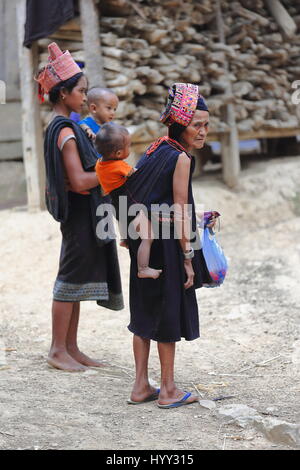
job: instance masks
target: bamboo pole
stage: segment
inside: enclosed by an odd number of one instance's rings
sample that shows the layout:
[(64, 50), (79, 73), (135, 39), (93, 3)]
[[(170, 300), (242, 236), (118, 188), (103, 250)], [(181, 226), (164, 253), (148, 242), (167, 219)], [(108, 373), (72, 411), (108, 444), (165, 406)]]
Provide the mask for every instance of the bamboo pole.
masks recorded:
[(38, 103), (36, 82), (32, 79), (37, 68), (38, 58), (37, 43), (33, 44), (31, 49), (23, 47), (24, 35), (24, 28), (26, 17), (26, 0), (18, 0), (17, 9), (18, 48), (20, 73), (21, 102), (22, 116), (22, 138), (23, 156), (26, 178), (28, 210), (33, 211), (45, 208), (44, 198), (45, 186), (45, 174), (43, 156), (43, 137), (39, 103)]
[[(240, 170), (239, 139), (236, 123), (234, 105), (230, 103), (223, 106), (222, 111), (222, 119), (229, 127), (229, 132), (222, 134), (220, 141), (221, 143), (221, 150), (223, 173), (223, 177), (224, 181), (229, 187), (233, 188), (238, 186)], [(221, 9), (220, 0), (216, 0), (217, 25), (220, 43), (225, 44), (225, 39), (224, 26)], [(225, 94), (232, 95), (232, 89), (231, 82), (228, 80), (226, 87)], [(229, 67), (226, 60), (225, 68), (229, 73)]]
[(99, 13), (94, 0), (80, 0), (81, 28), (83, 41), (86, 71), (89, 81), (89, 86), (105, 86), (103, 66), (103, 61), (101, 49), (99, 18)]

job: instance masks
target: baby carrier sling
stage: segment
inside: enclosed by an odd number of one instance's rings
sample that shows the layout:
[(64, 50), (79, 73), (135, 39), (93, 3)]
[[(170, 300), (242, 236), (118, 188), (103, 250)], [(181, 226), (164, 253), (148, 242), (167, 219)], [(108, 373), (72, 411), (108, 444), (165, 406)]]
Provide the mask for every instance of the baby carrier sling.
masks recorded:
[[(146, 158), (142, 166), (137, 169), (120, 188), (113, 190), (110, 194), (116, 213), (117, 218), (119, 221), (119, 197), (123, 195), (129, 196), (130, 202), (142, 205), (146, 203), (149, 196), (155, 184), (159, 179), (168, 161), (169, 157), (168, 153), (164, 152), (153, 164), (152, 158)], [(178, 142), (166, 136), (160, 138), (151, 145), (145, 153), (148, 157), (164, 142), (168, 142), (169, 145), (180, 152), (187, 152)]]
[[(63, 163), (60, 150), (57, 145), (58, 137), (61, 131), (64, 127), (68, 127), (72, 129), (75, 135), (80, 158), (84, 171), (93, 171), (98, 158), (96, 151), (84, 132), (78, 124), (62, 116), (56, 116), (46, 130), (44, 142), (44, 153), (46, 173), (46, 186), (45, 191), (46, 207), (53, 218), (59, 222), (65, 222), (68, 218), (68, 192), (65, 188), (65, 177)], [(100, 205), (111, 202), (110, 196), (102, 196), (100, 185), (89, 190), (90, 194), (90, 206), (92, 222), (96, 239), (98, 245), (102, 246), (112, 241), (115, 237), (110, 234), (103, 238), (99, 238), (96, 232), (98, 223), (103, 219), (103, 215), (97, 215), (97, 210)]]

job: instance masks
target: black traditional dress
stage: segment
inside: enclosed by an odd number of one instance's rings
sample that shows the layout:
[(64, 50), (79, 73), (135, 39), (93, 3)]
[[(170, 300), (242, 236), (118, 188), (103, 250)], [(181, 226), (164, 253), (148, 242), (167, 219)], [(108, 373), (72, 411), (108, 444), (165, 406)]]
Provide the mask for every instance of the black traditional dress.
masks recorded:
[[(200, 287), (205, 283), (212, 283), (208, 272), (200, 246), (199, 236), (197, 231), (195, 209), (191, 181), (194, 168), (194, 157), (188, 156), (192, 159), (188, 193), (188, 203), (191, 207), (192, 225), (192, 230), (197, 236), (195, 253), (192, 263), (195, 274), (193, 286), (188, 289), (183, 288), (186, 278), (183, 255), (179, 240), (174, 237), (174, 225), (170, 224), (170, 239), (157, 238), (152, 243), (149, 267), (164, 270), (158, 279), (142, 279), (138, 277), (137, 252), (140, 241), (128, 238), (131, 259), (130, 276), (130, 323), (127, 328), (133, 333), (141, 337), (162, 342), (172, 342), (179, 341), (182, 337), (189, 341), (199, 337), (199, 327), (198, 308), (195, 289)], [(128, 191), (131, 197), (134, 193), (134, 199), (144, 204), (150, 212), (154, 204), (161, 204), (165, 203), (170, 206), (174, 203), (173, 196), (173, 176), (179, 155), (182, 153), (182, 149), (178, 148), (166, 140), (161, 142), (153, 152), (143, 155), (137, 165), (138, 171), (127, 181), (131, 183)], [(140, 191), (134, 191), (134, 183), (135, 179), (138, 187), (138, 181), (144, 181), (143, 187), (140, 186)], [(155, 184), (150, 183), (154, 173), (156, 177)]]
[(61, 152), (57, 144), (60, 131), (65, 127), (70, 127), (74, 133), (82, 164), (85, 171), (93, 171), (98, 157), (92, 145), (82, 129), (75, 122), (58, 115), (49, 125), (46, 131), (44, 145), (46, 172), (46, 203), (49, 211), (57, 221), (61, 222), (62, 242), (58, 274), (54, 285), (53, 296), (54, 300), (70, 302), (89, 300), (96, 300), (98, 305), (114, 310), (119, 310), (124, 307), (119, 266), (115, 239), (99, 240), (96, 234), (96, 228), (98, 220), (96, 216), (96, 208), (102, 203), (108, 203), (109, 199), (101, 195), (100, 187), (96, 187), (90, 190), (88, 194), (80, 194), (65, 190), (63, 161)]

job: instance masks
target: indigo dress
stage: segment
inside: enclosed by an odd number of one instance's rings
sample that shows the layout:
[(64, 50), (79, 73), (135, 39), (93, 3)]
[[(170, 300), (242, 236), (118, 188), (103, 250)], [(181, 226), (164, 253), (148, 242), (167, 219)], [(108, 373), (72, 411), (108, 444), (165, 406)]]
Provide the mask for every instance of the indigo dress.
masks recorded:
[[(129, 249), (131, 261), (130, 272), (130, 321), (128, 328), (131, 332), (143, 338), (151, 339), (160, 342), (176, 342), (182, 339), (193, 340), (200, 337), (198, 309), (196, 294), (196, 289), (201, 287), (205, 283), (211, 283), (211, 279), (205, 263), (196, 226), (196, 219), (191, 180), (195, 165), (194, 157), (189, 156), (192, 160), (189, 180), (188, 199), (191, 208), (192, 224), (192, 231), (196, 233), (196, 247), (192, 263), (195, 275), (194, 280), (194, 285), (188, 289), (183, 288), (186, 278), (184, 266), (184, 259), (179, 240), (174, 237), (174, 225), (170, 230), (171, 237), (169, 239), (157, 238), (152, 242), (149, 266), (164, 270), (158, 279), (138, 279), (137, 252), (140, 241), (128, 238)], [(182, 150), (175, 148), (168, 141), (164, 141), (150, 154), (145, 153), (135, 167), (142, 171), (145, 167), (150, 179), (163, 160), (165, 163), (151, 189), (141, 202), (150, 210), (152, 204), (173, 204), (173, 176), (178, 158)], [(135, 177), (138, 178), (138, 170)]]
[(62, 116), (56, 116), (49, 125), (45, 133), (44, 148), (46, 172), (46, 203), (48, 211), (59, 222), (62, 235), (62, 240), (58, 271), (53, 290), (53, 299), (62, 302), (96, 301), (98, 305), (113, 310), (120, 310), (124, 308), (120, 271), (115, 238), (102, 243), (97, 237), (96, 230), (98, 220), (96, 216), (96, 208), (101, 204), (109, 202), (109, 199), (102, 197), (100, 187), (93, 188), (84, 194), (65, 190), (65, 186), (62, 153), (57, 144), (59, 134), (62, 128), (69, 127), (74, 133), (80, 158), (85, 171), (93, 171), (98, 157), (92, 145), (78, 124)]

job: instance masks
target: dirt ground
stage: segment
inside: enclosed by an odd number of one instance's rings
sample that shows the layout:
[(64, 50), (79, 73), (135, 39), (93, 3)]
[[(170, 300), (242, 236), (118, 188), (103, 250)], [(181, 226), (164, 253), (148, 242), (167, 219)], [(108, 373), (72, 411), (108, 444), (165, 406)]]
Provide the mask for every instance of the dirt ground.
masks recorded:
[[(126, 305), (123, 311), (115, 312), (99, 308), (95, 302), (83, 302), (79, 335), (81, 349), (93, 357), (105, 360), (108, 367), (99, 370), (93, 369), (83, 373), (68, 373), (49, 368), (46, 363), (51, 334), (51, 293), (58, 265), (60, 238), (59, 226), (47, 212), (29, 214), (21, 208), (0, 211), (0, 254), (1, 263), (0, 280), (1, 303), (0, 336), (0, 449), (104, 449), (108, 450), (161, 449), (167, 450), (272, 449), (291, 449), (289, 445), (271, 442), (251, 426), (244, 428), (223, 421), (216, 412), (204, 408), (197, 404), (170, 410), (159, 409), (154, 402), (133, 407), (126, 403), (134, 377), (134, 367), (131, 345), (132, 336), (126, 328), (129, 320), (128, 295), (129, 256), (125, 249), (119, 249), (124, 294)], [(219, 288), (197, 290), (202, 338), (195, 341), (178, 343), (176, 362), (176, 376), (178, 384), (185, 389), (196, 392), (196, 386), (204, 400), (225, 396), (234, 397), (216, 401), (217, 409), (228, 403), (246, 404), (265, 416), (274, 416), (290, 423), (300, 423), (300, 329), (299, 325), (300, 277), (300, 156), (264, 161), (249, 161), (242, 173), (240, 190), (234, 192), (226, 188), (217, 174), (194, 180), (194, 192), (197, 203), (204, 203), (206, 210), (215, 209), (222, 213), (221, 231), (216, 235), (228, 258), (230, 267), (225, 283)], [(159, 384), (159, 365), (156, 348), (153, 342), (150, 361), (150, 375), (153, 383)]]

